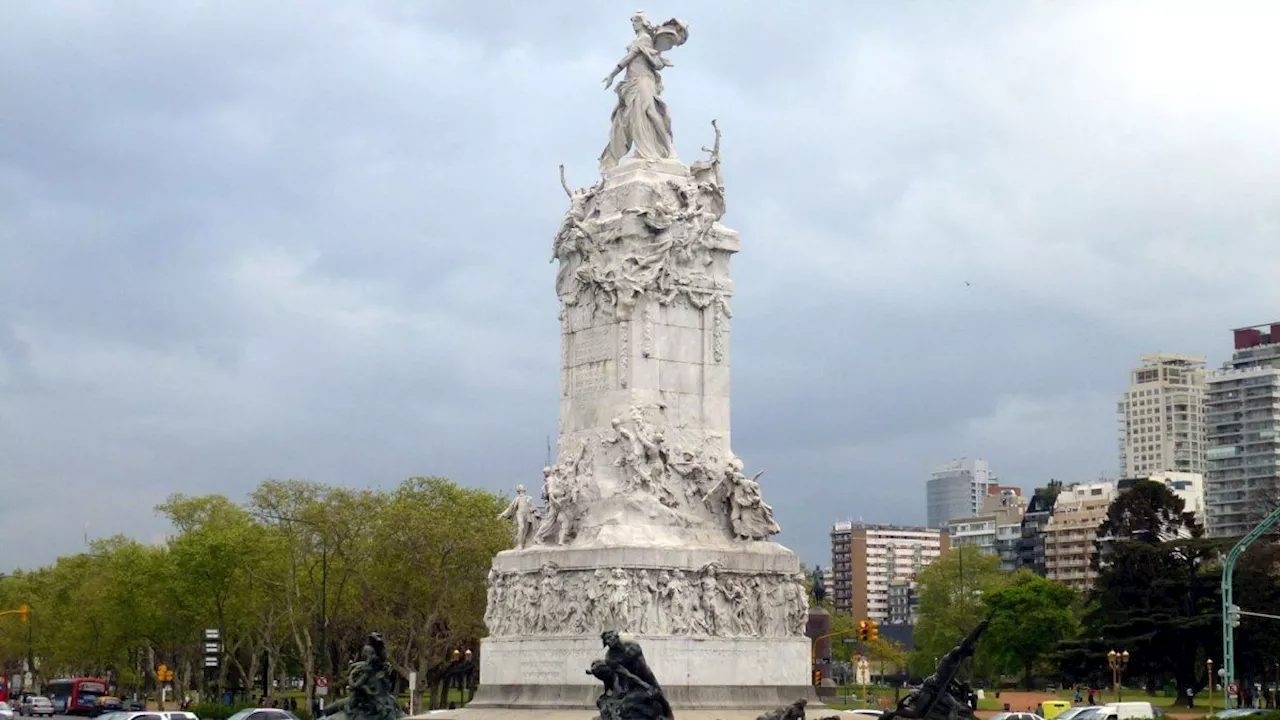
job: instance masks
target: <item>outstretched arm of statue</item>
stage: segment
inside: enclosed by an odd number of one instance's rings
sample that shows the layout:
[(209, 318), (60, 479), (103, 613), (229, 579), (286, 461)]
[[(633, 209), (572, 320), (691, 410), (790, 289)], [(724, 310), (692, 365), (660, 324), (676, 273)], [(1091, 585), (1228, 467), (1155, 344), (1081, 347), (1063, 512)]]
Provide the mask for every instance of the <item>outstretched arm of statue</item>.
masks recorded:
[(346, 697), (325, 706), (321, 711), (321, 715), (325, 717), (342, 712), (346, 711), (350, 704), (351, 697)]
[(604, 89), (609, 89), (617, 75), (622, 72), (636, 55), (638, 51), (633, 47), (627, 53), (603, 80)]
[(651, 684), (643, 680), (619, 664), (614, 664), (613, 668), (616, 674), (621, 678), (632, 684), (636, 687), (647, 690), (652, 688)]

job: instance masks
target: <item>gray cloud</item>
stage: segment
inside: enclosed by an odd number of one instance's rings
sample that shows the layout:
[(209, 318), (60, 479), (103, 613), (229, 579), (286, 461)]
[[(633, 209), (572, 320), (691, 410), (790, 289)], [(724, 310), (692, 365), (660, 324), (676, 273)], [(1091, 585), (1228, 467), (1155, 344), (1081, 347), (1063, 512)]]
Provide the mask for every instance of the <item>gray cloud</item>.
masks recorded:
[[(367, 487), (427, 473), (499, 490), (534, 476), (556, 427), (557, 337), (549, 242), (564, 205), (554, 168), (564, 161), (574, 182), (590, 182), (613, 98), (598, 83), (627, 43), (629, 4), (385, 3), (6, 4), (0, 14), (7, 35), (0, 52), (0, 448), (0, 513), (9, 564), (35, 564), (78, 548), (83, 530), (157, 538), (165, 529), (150, 507), (173, 491), (242, 494), (266, 477), (301, 477)], [(728, 2), (646, 8), (654, 18), (678, 14), (693, 27), (665, 80), (681, 154), (694, 158), (717, 117), (724, 129), (730, 224), (742, 232), (744, 251), (735, 261), (734, 446), (763, 478), (790, 545), (811, 562), (824, 561), (827, 523), (840, 518), (923, 522), (923, 485), (932, 466), (957, 455), (985, 455), (1004, 478), (1025, 485), (1115, 471), (1114, 399), (1137, 355), (1157, 349), (1225, 356), (1229, 327), (1268, 320), (1279, 303), (1280, 100), (1268, 88), (1280, 53), (1264, 34), (1278, 12), (1263, 2), (1210, 10), (1171, 2), (1040, 4), (755, 4)]]

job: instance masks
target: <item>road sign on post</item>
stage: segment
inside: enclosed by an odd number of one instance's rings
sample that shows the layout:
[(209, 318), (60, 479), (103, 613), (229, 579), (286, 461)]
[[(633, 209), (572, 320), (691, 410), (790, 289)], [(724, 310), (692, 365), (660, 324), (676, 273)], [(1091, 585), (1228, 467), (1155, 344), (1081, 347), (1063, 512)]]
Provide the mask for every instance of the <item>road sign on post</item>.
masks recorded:
[(1227, 691), (1228, 695), (1232, 697), (1236, 697), (1239, 689), (1237, 683), (1232, 682), (1227, 685)]
[(328, 677), (323, 676), (317, 676), (315, 684), (315, 694), (320, 697), (325, 697), (328, 695), (329, 685)]

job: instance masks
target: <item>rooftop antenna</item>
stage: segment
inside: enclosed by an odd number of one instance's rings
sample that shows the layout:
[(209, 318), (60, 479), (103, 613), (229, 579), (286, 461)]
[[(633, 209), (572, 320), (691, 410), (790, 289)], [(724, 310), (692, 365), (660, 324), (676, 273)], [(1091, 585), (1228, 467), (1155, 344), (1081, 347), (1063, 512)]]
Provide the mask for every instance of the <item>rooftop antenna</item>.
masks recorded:
[(550, 439), (548, 434), (546, 437), (546, 465), (549, 466), (552, 464), (552, 451)]

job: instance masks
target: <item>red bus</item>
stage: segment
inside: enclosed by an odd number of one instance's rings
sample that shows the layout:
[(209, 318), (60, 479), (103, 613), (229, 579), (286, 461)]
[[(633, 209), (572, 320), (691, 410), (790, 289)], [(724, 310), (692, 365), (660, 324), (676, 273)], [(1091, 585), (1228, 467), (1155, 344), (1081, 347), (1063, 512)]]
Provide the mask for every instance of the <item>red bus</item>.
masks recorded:
[(42, 691), (50, 700), (56, 713), (69, 715), (74, 714), (88, 715), (98, 698), (107, 694), (107, 680), (100, 678), (71, 678), (51, 681), (44, 684)]

